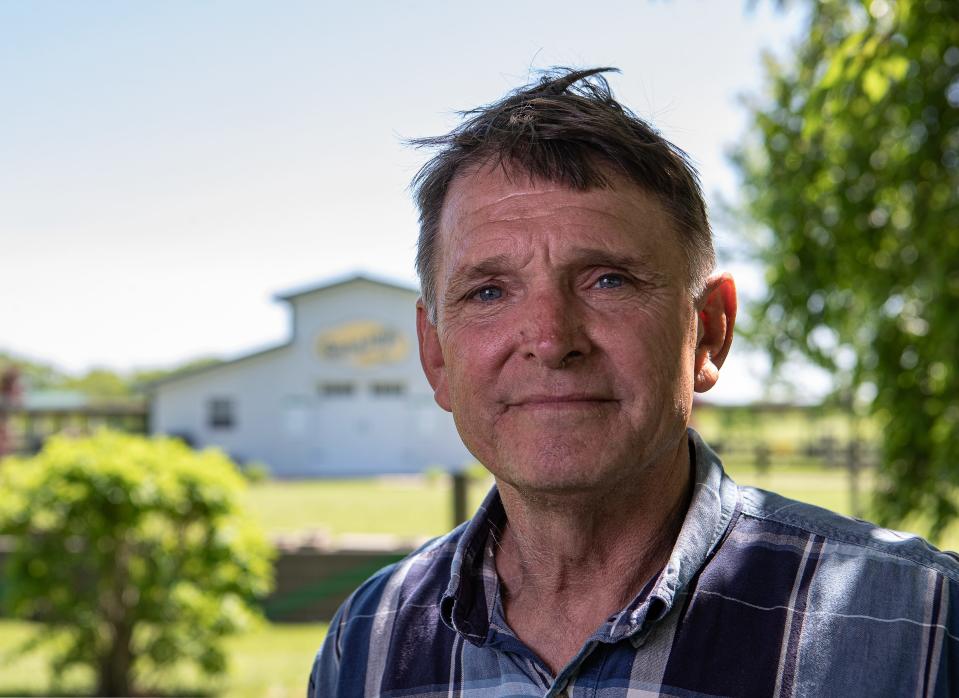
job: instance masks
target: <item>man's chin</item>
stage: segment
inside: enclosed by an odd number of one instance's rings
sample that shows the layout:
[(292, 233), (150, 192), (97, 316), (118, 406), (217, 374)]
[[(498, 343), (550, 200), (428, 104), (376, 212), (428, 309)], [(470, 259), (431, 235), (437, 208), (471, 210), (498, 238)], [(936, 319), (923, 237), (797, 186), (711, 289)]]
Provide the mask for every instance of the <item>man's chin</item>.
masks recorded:
[(568, 457), (562, 458), (545, 458), (541, 456), (525, 460), (521, 465), (517, 464), (493, 473), (499, 483), (504, 483), (520, 494), (526, 496), (579, 497), (594, 496), (603, 497), (611, 485), (619, 479), (614, 472), (605, 472), (599, 467), (594, 453), (594, 458), (585, 457), (573, 459)]

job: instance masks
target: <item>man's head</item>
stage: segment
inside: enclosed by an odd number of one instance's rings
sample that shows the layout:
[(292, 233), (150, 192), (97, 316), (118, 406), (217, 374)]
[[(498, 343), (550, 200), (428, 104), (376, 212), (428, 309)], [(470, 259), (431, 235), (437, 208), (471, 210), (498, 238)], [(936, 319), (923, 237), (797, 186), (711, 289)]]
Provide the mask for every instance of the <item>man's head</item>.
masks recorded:
[[(708, 390), (716, 380), (732, 336), (736, 294), (730, 277), (710, 274), (713, 258), (705, 212), (695, 176), (680, 153), (611, 99), (607, 88), (588, 83), (572, 88), (578, 74), (565, 75), (481, 112), (445, 139), (447, 148), (422, 171), (418, 181), (423, 223), (419, 261), (424, 296), (416, 315), (422, 364), (440, 405), (451, 412), (465, 444), (502, 482), (528, 492), (607, 493), (630, 483), (638, 471), (650, 472), (652, 479), (675, 470), (684, 441), (694, 390)], [(603, 132), (604, 126), (620, 132), (613, 146)]]
[(412, 182), (421, 217), (416, 266), (420, 279), (423, 298), (431, 320), (436, 323), (438, 233), (442, 212), (450, 186), (457, 177), (484, 164), (495, 163), (514, 175), (538, 178), (580, 190), (609, 187), (611, 173), (622, 176), (658, 199), (679, 233), (687, 263), (689, 288), (694, 295), (700, 294), (715, 263), (715, 253), (698, 176), (684, 152), (677, 148), (615, 99), (602, 73), (615, 69), (601, 68), (575, 71), (560, 68), (546, 73), (537, 83), (516, 90), (493, 104), (465, 112), (466, 121), (448, 134), (414, 141), (417, 145), (438, 149), (437, 153), (418, 173)]

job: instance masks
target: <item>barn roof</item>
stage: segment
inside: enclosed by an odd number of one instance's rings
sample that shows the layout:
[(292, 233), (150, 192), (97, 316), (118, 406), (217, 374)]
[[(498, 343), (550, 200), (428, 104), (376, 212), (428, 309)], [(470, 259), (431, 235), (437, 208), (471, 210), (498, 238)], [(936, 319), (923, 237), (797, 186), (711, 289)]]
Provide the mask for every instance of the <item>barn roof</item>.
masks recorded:
[(327, 279), (319, 283), (305, 286), (279, 293), (274, 296), (276, 300), (288, 302), (304, 296), (322, 292), (358, 281), (363, 281), (392, 289), (415, 294), (419, 294), (419, 289), (415, 286), (373, 275), (366, 273), (354, 273), (341, 277), (336, 277), (332, 279)]

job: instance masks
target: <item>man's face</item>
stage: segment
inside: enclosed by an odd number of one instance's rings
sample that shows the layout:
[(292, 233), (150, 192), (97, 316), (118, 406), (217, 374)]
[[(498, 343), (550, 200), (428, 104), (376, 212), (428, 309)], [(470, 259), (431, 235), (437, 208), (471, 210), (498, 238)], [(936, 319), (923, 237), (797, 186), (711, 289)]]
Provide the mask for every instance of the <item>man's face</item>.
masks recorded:
[(623, 178), (611, 178), (614, 188), (580, 191), (519, 175), (508, 179), (500, 168), (487, 167), (458, 177), (449, 190), (440, 224), (436, 327), (418, 311), (422, 358), (440, 406), (452, 411), (460, 435), (472, 453), (500, 479), (521, 490), (547, 492), (609, 488), (635, 477), (639, 471), (673, 457), (684, 436), (692, 400), (697, 348), (697, 314), (687, 287), (688, 270), (678, 235), (658, 200)]

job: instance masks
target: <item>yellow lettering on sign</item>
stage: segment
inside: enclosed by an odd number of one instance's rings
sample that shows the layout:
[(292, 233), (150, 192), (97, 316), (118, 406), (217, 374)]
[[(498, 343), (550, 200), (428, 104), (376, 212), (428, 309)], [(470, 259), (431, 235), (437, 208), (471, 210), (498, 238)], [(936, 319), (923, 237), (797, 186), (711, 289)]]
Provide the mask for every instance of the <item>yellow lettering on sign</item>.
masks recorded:
[(358, 321), (348, 323), (319, 334), (316, 340), (316, 352), (324, 359), (336, 361), (348, 361), (357, 366), (369, 366), (400, 361), (407, 357), (409, 349), (409, 343), (405, 335), (394, 329), (373, 321)]

